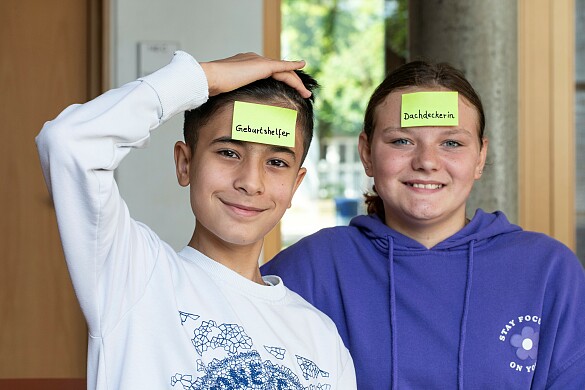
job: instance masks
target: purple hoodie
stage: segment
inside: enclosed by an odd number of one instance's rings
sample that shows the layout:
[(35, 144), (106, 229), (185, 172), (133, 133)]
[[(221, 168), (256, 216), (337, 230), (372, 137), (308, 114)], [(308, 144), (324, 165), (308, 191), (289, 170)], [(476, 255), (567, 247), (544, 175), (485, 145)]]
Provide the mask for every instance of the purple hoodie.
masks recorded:
[(287, 248), (262, 268), (262, 274), (279, 274), (287, 285), (332, 318), (354, 359), (359, 389), (545, 389), (585, 389), (585, 274), (575, 255), (562, 244), (543, 234), (523, 231), (520, 227), (510, 224), (502, 212), (490, 214), (478, 210), (472, 221), (459, 232), (430, 249), (388, 227), (377, 216), (358, 216), (351, 221), (350, 226), (324, 229)]

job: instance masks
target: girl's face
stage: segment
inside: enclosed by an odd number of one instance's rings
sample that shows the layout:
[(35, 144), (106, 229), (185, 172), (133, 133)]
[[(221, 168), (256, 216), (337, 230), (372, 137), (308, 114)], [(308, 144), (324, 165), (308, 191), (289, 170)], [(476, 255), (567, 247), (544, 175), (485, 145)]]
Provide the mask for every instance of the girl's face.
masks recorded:
[(487, 153), (487, 140), (483, 139), (480, 144), (478, 136), (478, 114), (475, 108), (460, 95), (458, 107), (459, 113), (459, 125), (446, 127), (414, 127), (402, 128), (400, 124), (401, 100), (402, 94), (415, 92), (445, 90), (413, 87), (393, 92), (376, 108), (373, 135), (369, 144), (365, 133), (360, 134), (359, 145), (360, 153), (367, 175), (374, 178), (376, 189), (384, 204), (386, 224), (396, 230), (415, 239), (421, 234), (448, 237), (462, 228), (465, 223), (465, 205), (475, 180), (481, 177)]

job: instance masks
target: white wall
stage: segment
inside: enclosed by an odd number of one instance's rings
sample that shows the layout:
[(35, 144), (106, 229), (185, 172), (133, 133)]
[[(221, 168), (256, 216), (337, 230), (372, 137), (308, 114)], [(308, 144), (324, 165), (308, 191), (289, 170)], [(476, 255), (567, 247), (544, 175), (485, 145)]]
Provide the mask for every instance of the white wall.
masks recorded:
[[(169, 0), (112, 0), (111, 31), (112, 43), (112, 86), (119, 86), (138, 77), (138, 43), (142, 41), (168, 41), (177, 42), (180, 49), (188, 52), (201, 62), (226, 57), (237, 53), (250, 51), (262, 53), (263, 41), (262, 0)], [(117, 171), (117, 179), (122, 195), (128, 204), (133, 217), (145, 223), (177, 250), (183, 247), (190, 239), (194, 226), (194, 218), (189, 203), (189, 192), (177, 184), (174, 168), (173, 147), (175, 142), (182, 139), (182, 117), (177, 116), (153, 133), (149, 148), (141, 150), (136, 150), (127, 157)]]

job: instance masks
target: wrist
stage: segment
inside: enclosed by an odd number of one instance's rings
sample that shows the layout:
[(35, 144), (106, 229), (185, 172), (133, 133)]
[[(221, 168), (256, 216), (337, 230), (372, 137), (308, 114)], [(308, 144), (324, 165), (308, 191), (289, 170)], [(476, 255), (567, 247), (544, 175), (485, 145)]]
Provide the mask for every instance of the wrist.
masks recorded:
[(205, 74), (206, 80), (207, 78), (208, 90), (209, 96), (213, 96), (218, 94), (220, 92), (218, 92), (214, 81), (213, 64), (210, 62), (203, 62), (199, 63)]

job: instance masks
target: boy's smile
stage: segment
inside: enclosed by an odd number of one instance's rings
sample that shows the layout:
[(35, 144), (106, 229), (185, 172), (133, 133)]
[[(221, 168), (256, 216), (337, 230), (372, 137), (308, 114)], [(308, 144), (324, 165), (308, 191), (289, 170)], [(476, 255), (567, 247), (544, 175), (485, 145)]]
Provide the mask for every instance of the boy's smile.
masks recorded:
[(260, 208), (249, 206), (243, 204), (233, 203), (226, 200), (221, 200), (225, 205), (232, 209), (235, 214), (244, 217), (249, 217), (254, 216), (259, 214), (267, 209)]
[(235, 250), (251, 250), (250, 255), (257, 259), (265, 236), (278, 222), (290, 204), (294, 193), (304, 177), (306, 170), (299, 167), (303, 151), (301, 134), (298, 130), (294, 148), (240, 141), (231, 138), (233, 103), (222, 108), (203, 126), (199, 129), (197, 142), (193, 153), (185, 143), (179, 142), (175, 147), (175, 156), (179, 183), (184, 186), (190, 185), (191, 203), (196, 219), (196, 227), (190, 245), (217, 261), (223, 263), (238, 260), (226, 257)]

